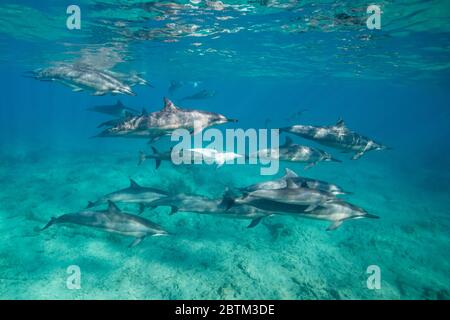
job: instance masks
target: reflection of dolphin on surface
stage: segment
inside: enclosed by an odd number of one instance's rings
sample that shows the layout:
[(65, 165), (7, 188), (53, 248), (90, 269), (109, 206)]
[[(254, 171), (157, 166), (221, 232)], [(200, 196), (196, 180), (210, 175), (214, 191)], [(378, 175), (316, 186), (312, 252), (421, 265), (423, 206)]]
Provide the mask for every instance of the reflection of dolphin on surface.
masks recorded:
[(82, 64), (75, 64), (71, 65), (67, 64), (62, 64), (62, 65), (41, 69), (31, 72), (31, 76), (38, 80), (47, 81), (56, 81), (70, 87), (76, 92), (87, 90), (94, 91), (93, 95), (103, 95), (107, 93), (118, 94), (126, 94), (134, 96), (137, 95), (132, 91), (131, 87), (109, 72), (98, 70), (88, 65)]
[(147, 236), (155, 236), (168, 235), (168, 232), (162, 229), (162, 227), (144, 218), (123, 212), (112, 202), (108, 200), (108, 209), (99, 211), (87, 210), (62, 215), (56, 218), (54, 217), (40, 230), (44, 230), (55, 224), (67, 223), (68, 224), (74, 224), (102, 229), (108, 232), (134, 237), (135, 239), (130, 245), (131, 248), (137, 245)]
[(346, 126), (343, 120), (339, 120), (335, 125), (322, 127), (318, 126), (304, 125), (296, 125), (280, 129), (280, 131), (289, 132), (307, 139), (312, 140), (323, 145), (342, 150), (345, 152), (356, 152), (352, 159), (358, 159), (367, 152), (373, 150), (380, 150), (391, 149), (369, 138), (349, 130)]

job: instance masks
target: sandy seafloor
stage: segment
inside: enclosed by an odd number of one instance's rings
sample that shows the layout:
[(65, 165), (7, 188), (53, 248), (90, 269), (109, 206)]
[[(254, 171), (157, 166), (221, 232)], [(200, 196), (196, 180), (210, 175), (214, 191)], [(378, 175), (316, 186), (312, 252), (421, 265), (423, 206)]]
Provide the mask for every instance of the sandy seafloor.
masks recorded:
[[(1, 156), (0, 177), (3, 186), (0, 195), (0, 298), (5, 299), (306, 299), (444, 299), (450, 298), (449, 263), (449, 229), (448, 172), (431, 172), (425, 167), (418, 169), (403, 164), (393, 150), (388, 158), (380, 153), (369, 154), (359, 161), (348, 160), (341, 164), (323, 163), (305, 172), (299, 164), (288, 166), (299, 173), (336, 183), (353, 193), (347, 199), (382, 218), (378, 220), (360, 220), (346, 222), (335, 232), (326, 232), (327, 222), (279, 216), (270, 217), (254, 229), (246, 229), (248, 222), (182, 212), (169, 217), (167, 208), (146, 211), (143, 215), (176, 235), (168, 237), (146, 238), (138, 247), (126, 248), (133, 239), (87, 228), (56, 225), (40, 233), (36, 231), (53, 216), (79, 210), (98, 196), (127, 186), (129, 176), (145, 186), (154, 186), (176, 192), (194, 192), (220, 197), (226, 185), (240, 186), (267, 179), (258, 175), (259, 171), (256, 166), (193, 167), (174, 167), (164, 162), (157, 172), (151, 160), (138, 168), (136, 152), (100, 154), (87, 150), (17, 149)], [(382, 286), (381, 290), (368, 290), (366, 268), (374, 263), (381, 268)], [(81, 269), (81, 290), (66, 289), (66, 267), (77, 264)], [(137, 213), (137, 207), (121, 207), (127, 211)]]

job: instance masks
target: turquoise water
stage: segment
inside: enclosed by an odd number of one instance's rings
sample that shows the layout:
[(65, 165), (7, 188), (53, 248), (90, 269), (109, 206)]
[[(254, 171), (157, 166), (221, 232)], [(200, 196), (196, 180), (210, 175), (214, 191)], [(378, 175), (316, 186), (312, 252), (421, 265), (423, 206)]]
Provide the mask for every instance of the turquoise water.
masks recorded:
[[(450, 205), (449, 92), (450, 52), (449, 1), (382, 1), (382, 30), (368, 30), (363, 22), (367, 3), (360, 1), (345, 2), (327, 1), (223, 1), (225, 6), (184, 1), (151, 5), (136, 1), (78, 1), (81, 11), (81, 30), (66, 29), (66, 6), (56, 1), (5, 1), (0, 4), (0, 231), (0, 299), (423, 299), (448, 299), (450, 295)], [(348, 221), (336, 230), (327, 232), (328, 222), (278, 215), (267, 217), (255, 228), (247, 228), (249, 221), (185, 212), (170, 215), (167, 206), (145, 211), (141, 216), (159, 224), (173, 235), (165, 237), (148, 237), (136, 247), (128, 248), (131, 238), (80, 226), (60, 225), (38, 232), (52, 217), (84, 209), (87, 202), (128, 186), (130, 177), (145, 186), (152, 186), (175, 193), (197, 194), (220, 199), (226, 187), (239, 187), (275, 178), (261, 175), (258, 165), (176, 166), (164, 161), (156, 171), (153, 159), (137, 166), (139, 150), (152, 153), (146, 139), (90, 138), (99, 132), (96, 125), (113, 118), (84, 110), (90, 106), (116, 103), (119, 98), (126, 106), (151, 112), (163, 108), (163, 96), (169, 96), (178, 106), (218, 112), (240, 120), (217, 128), (263, 128), (267, 122), (274, 128), (297, 124), (332, 125), (342, 116), (349, 128), (392, 147), (391, 151), (369, 152), (357, 161), (350, 160), (351, 155), (320, 146), (344, 162), (323, 162), (306, 171), (303, 164), (280, 163), (279, 178), (287, 167), (299, 174), (337, 184), (352, 193), (342, 198), (381, 218)], [(126, 74), (138, 73), (155, 87), (133, 86), (136, 96), (114, 95), (93, 96), (89, 90), (75, 92), (60, 83), (39, 81), (25, 75), (30, 71), (63, 63), (72, 64), (80, 62)], [(381, 290), (368, 290), (366, 268), (376, 264), (381, 269)], [(77, 265), (81, 271), (81, 288), (73, 291), (66, 286), (68, 266)], [(184, 97), (205, 89), (218, 92), (208, 99), (180, 101)], [(120, 209), (137, 215), (137, 205), (119, 203)], [(172, 80), (182, 81), (184, 85), (173, 93), (167, 91)], [(153, 145), (167, 151), (170, 143), (166, 137)], [(315, 143), (291, 135), (295, 142), (318, 147)], [(290, 119), (291, 114), (306, 109), (300, 116)], [(338, 18), (343, 12), (351, 18)]]

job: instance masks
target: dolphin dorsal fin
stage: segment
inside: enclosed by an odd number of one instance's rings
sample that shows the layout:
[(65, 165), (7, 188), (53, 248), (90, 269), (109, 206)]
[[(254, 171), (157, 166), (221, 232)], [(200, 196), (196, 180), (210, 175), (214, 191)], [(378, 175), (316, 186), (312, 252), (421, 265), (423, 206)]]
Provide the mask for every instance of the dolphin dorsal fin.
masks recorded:
[(288, 168), (285, 168), (285, 176), (283, 178), (285, 179), (298, 177), (298, 176), (295, 172)]
[(108, 207), (107, 212), (110, 213), (118, 213), (122, 211), (119, 209), (115, 203), (109, 200), (108, 203)]
[(120, 99), (118, 99), (116, 105), (120, 107), (123, 107), (124, 106)]
[(144, 108), (142, 110), (142, 114), (140, 115), (144, 116), (148, 114), (147, 110)]
[(344, 127), (346, 126), (344, 120), (341, 118), (340, 117), (336, 124), (337, 127)]
[(292, 189), (297, 188), (297, 186), (291, 179), (287, 179), (286, 182), (286, 188), (288, 189)]
[(292, 138), (288, 137), (286, 137), (285, 142), (283, 146), (284, 147), (288, 147), (292, 145), (293, 143), (293, 142)]
[(141, 186), (132, 179), (130, 179), (130, 188), (141, 188)]
[(176, 111), (177, 109), (177, 108), (171, 100), (166, 97), (164, 97), (164, 106), (163, 110), (166, 111)]

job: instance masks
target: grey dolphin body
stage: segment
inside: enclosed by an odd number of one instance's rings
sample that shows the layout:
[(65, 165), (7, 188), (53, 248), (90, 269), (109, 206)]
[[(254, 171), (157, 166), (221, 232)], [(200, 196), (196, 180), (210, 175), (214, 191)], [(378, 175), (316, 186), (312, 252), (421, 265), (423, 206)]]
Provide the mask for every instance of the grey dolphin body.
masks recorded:
[(116, 117), (123, 118), (128, 117), (134, 115), (138, 115), (140, 112), (134, 109), (127, 107), (119, 100), (117, 100), (117, 103), (112, 105), (102, 105), (91, 107), (87, 109), (89, 111), (101, 113), (109, 115)]
[(212, 199), (202, 196), (197, 195), (177, 194), (177, 195), (166, 197), (156, 200), (148, 205), (152, 207), (167, 206), (171, 207), (171, 215), (178, 211), (185, 212), (192, 212), (202, 214), (207, 214), (236, 219), (248, 219), (252, 220), (248, 227), (251, 228), (255, 226), (260, 222), (262, 218), (272, 215), (274, 213), (264, 210), (258, 209), (258, 208), (246, 205), (237, 205), (230, 208), (228, 210), (222, 206), (222, 199)]
[(64, 223), (73, 224), (97, 228), (113, 233), (134, 237), (136, 239), (129, 245), (132, 247), (138, 244), (147, 236), (153, 236), (168, 235), (167, 231), (163, 230), (162, 227), (144, 218), (127, 213), (121, 211), (113, 202), (109, 201), (107, 210), (96, 211), (90, 210), (86, 210), (74, 213), (65, 214), (55, 218), (53, 218), (40, 230), (44, 230), (52, 225)]
[(93, 68), (89, 66), (81, 64), (76, 64), (72, 65), (62, 65), (39, 70), (35, 71), (33, 74), (35, 79), (46, 81), (57, 81), (72, 88), (73, 91), (92, 90), (94, 95), (103, 95), (107, 93), (135, 95), (129, 86), (110, 74)]
[[(307, 163), (306, 169), (311, 168), (319, 162), (323, 161), (327, 161), (342, 162), (339, 160), (334, 158), (328, 153), (324, 151), (319, 149), (306, 146), (300, 145), (293, 143), (292, 139), (286, 136), (286, 142), (277, 149), (266, 149), (260, 150), (256, 153), (259, 158), (262, 158), (292, 162)], [(256, 155), (254, 154), (249, 156), (251, 157)]]
[(108, 201), (138, 204), (140, 207), (140, 213), (142, 213), (145, 208), (146, 204), (150, 203), (153, 201), (162, 197), (168, 196), (168, 193), (164, 191), (158, 189), (140, 186), (134, 180), (130, 179), (130, 187), (116, 191), (103, 196), (95, 202), (89, 202), (87, 208), (91, 208), (108, 202)]
[(168, 98), (164, 98), (164, 108), (159, 111), (131, 118), (114, 127), (109, 128), (99, 134), (100, 137), (121, 137), (144, 138), (154, 140), (163, 136), (170, 135), (175, 129), (186, 129), (195, 134), (207, 127), (222, 124), (229, 122), (236, 122), (237, 120), (233, 119), (229, 119), (220, 114), (206, 111), (180, 108), (176, 106)]
[(205, 89), (192, 95), (188, 96), (182, 98), (181, 101), (186, 100), (200, 100), (210, 98), (215, 96), (217, 92), (213, 91), (209, 91)]
[(363, 209), (347, 202), (337, 199), (336, 200), (327, 202), (317, 207), (314, 211), (307, 213), (300, 214), (301, 217), (307, 218), (323, 220), (332, 221), (331, 225), (326, 230), (334, 230), (340, 226), (344, 221), (365, 218), (378, 219), (379, 217), (375, 215), (368, 213)]
[(303, 211), (308, 212), (313, 210), (321, 204), (332, 200), (336, 199), (333, 194), (313, 189), (308, 188), (306, 184), (299, 187), (292, 180), (288, 179), (286, 181), (286, 187), (281, 189), (261, 189), (249, 192), (240, 197), (236, 198), (224, 197), (223, 205), (229, 208), (236, 204), (243, 204), (255, 206), (261, 208), (267, 208), (262, 206), (274, 205), (272, 211), (292, 211)]
[(323, 145), (328, 146), (348, 152), (356, 152), (352, 159), (356, 160), (357, 159), (367, 152), (373, 150), (384, 150), (389, 148), (369, 138), (349, 130), (346, 126), (343, 120), (339, 120), (335, 125), (322, 127), (306, 125), (296, 125), (289, 127), (279, 129), (282, 131), (292, 133), (307, 139), (312, 140)]
[(285, 175), (279, 179), (261, 182), (243, 188), (239, 188), (240, 191), (248, 193), (253, 191), (265, 189), (280, 189), (285, 188), (287, 185), (286, 179), (287, 181), (289, 179), (295, 183), (293, 184), (299, 187), (306, 184), (309, 189), (315, 189), (326, 192), (336, 195), (349, 194), (340, 187), (334, 184), (319, 180), (305, 177), (298, 176), (295, 172), (287, 168), (285, 170)]

